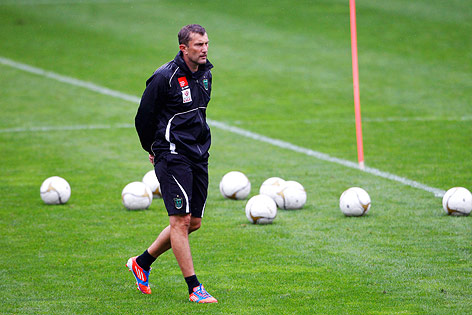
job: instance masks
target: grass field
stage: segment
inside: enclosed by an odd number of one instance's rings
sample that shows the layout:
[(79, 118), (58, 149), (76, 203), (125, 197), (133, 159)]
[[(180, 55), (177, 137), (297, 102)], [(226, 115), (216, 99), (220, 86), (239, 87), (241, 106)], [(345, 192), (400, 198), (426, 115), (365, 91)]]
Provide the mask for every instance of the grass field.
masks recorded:
[[(348, 1), (233, 1), (19, 0), (0, 0), (0, 245), (0, 314), (294, 314), (463, 314), (472, 312), (472, 225), (470, 217), (448, 217), (442, 209), (441, 198), (426, 190), (235, 133), (220, 125), (234, 127), (349, 162), (357, 161), (353, 102)], [(442, 191), (458, 185), (472, 190), (472, 3), (468, 1), (357, 0), (357, 20), (361, 102), (366, 166)], [(198, 278), (219, 301), (218, 305), (194, 305), (187, 301), (186, 286), (172, 253), (165, 253), (153, 266), (150, 281), (153, 295), (140, 295), (125, 264), (128, 258), (141, 253), (169, 222), (161, 200), (155, 200), (147, 211), (126, 211), (121, 202), (121, 189), (129, 182), (139, 180), (151, 167), (132, 126), (139, 99), (147, 79), (156, 68), (177, 54), (177, 33), (182, 25), (198, 22), (206, 27), (210, 40), (209, 60), (214, 64), (212, 98), (207, 115), (213, 121), (209, 195), (203, 227), (190, 238)], [(231, 169), (244, 172), (252, 182), (251, 196), (257, 194), (259, 186), (267, 177), (277, 176), (302, 183), (308, 194), (307, 205), (299, 211), (280, 211), (272, 226), (249, 225), (244, 213), (245, 201), (226, 201), (217, 190), (220, 178)], [(365, 188), (372, 198), (372, 207), (367, 217), (345, 218), (337, 207), (340, 194), (351, 185)], [(71, 200), (62, 206), (45, 206), (38, 193), (43, 179), (55, 175), (65, 177), (72, 186)], [(105, 88), (123, 93), (113, 97)], [(83, 81), (93, 84), (87, 87), (76, 85)], [(63, 77), (81, 80), (64, 82)]]

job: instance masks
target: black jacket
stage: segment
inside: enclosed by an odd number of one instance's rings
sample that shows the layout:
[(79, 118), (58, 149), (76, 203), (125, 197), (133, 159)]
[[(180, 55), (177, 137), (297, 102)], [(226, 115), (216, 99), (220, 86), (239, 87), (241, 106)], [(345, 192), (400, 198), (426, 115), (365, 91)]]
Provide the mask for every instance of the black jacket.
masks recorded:
[(161, 154), (165, 152), (184, 155), (190, 159), (200, 161), (208, 159), (211, 140), (210, 130), (206, 120), (206, 108), (211, 96), (212, 78), (210, 69), (214, 66), (207, 60), (206, 65), (200, 65), (198, 71), (194, 73), (191, 72), (182, 57), (182, 53), (180, 52), (173, 60), (158, 68), (146, 82), (146, 88), (143, 94), (135, 119), (135, 126), (143, 148), (148, 152), (156, 157), (156, 161)]

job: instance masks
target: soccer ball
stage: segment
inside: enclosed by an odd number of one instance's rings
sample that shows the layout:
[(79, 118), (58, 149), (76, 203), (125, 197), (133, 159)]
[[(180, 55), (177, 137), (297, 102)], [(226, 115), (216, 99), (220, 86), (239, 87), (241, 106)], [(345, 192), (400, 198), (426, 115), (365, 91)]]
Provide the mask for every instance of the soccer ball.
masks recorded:
[(266, 195), (257, 195), (250, 198), (247, 203), (245, 208), (246, 216), (251, 223), (258, 224), (268, 224), (272, 223), (275, 218), (277, 214), (277, 205), (273, 199)]
[(151, 170), (145, 174), (142, 180), (142, 182), (149, 186), (153, 194), (154, 199), (163, 197), (162, 196), (160, 190), (160, 184), (157, 178), (154, 170)]
[(282, 197), (283, 203), (277, 205), (281, 208), (287, 210), (300, 209), (305, 205), (307, 197), (306, 192), (303, 186), (299, 183), (295, 181), (286, 181), (280, 194)]
[(443, 197), (442, 202), (443, 208), (448, 215), (459, 216), (468, 216), (472, 209), (472, 195), (470, 191), (465, 188), (461, 187), (455, 187), (448, 190)]
[(136, 182), (132, 182), (126, 185), (122, 191), (122, 201), (124, 206), (129, 210), (138, 210), (147, 209), (151, 204), (153, 197), (152, 192), (148, 185), (142, 182)]
[(47, 204), (62, 204), (66, 203), (69, 199), (71, 194), (71, 189), (69, 183), (64, 179), (58, 176), (53, 176), (44, 180), (40, 188), (40, 195), (43, 201)]
[(237, 171), (231, 171), (223, 176), (220, 182), (219, 187), (221, 193), (225, 198), (239, 200), (245, 199), (249, 195), (251, 188), (251, 184), (249, 180), (246, 175), (241, 172)]
[(361, 216), (367, 213), (371, 206), (371, 200), (369, 195), (364, 189), (357, 187), (351, 187), (341, 194), (339, 204), (340, 208), (344, 215), (349, 216)]
[(270, 196), (274, 201), (278, 198), (282, 198), (280, 194), (285, 184), (285, 180), (279, 177), (272, 177), (265, 180), (260, 187), (259, 192), (260, 194)]
[(270, 197), (275, 201), (278, 208), (290, 210), (295, 209), (301, 209), (305, 205), (307, 197), (306, 192), (303, 186), (299, 183), (295, 181), (286, 181), (278, 177), (272, 177), (263, 182), (260, 188), (260, 194), (266, 195)]

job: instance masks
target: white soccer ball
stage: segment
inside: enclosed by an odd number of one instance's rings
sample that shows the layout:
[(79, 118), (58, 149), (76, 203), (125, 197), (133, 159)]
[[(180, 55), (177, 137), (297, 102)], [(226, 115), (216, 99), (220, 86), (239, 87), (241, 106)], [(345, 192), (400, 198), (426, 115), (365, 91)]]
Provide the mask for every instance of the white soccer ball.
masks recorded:
[(145, 174), (142, 180), (142, 182), (149, 186), (153, 194), (153, 199), (162, 198), (162, 195), (160, 191), (160, 184), (157, 178), (154, 170), (151, 170)]
[(139, 210), (146, 209), (150, 206), (152, 202), (153, 196), (152, 192), (148, 185), (142, 182), (136, 182), (132, 182), (126, 185), (122, 191), (122, 201), (124, 206), (129, 210)]
[(443, 208), (448, 215), (459, 216), (468, 216), (472, 209), (472, 196), (471, 192), (467, 189), (462, 187), (455, 187), (448, 190), (443, 197), (442, 202)]
[(282, 198), (280, 194), (285, 184), (285, 180), (279, 177), (270, 177), (264, 181), (260, 187), (259, 192), (261, 194), (266, 195), (270, 197), (275, 201), (276, 199), (280, 199)]
[(258, 224), (268, 224), (272, 223), (275, 218), (277, 214), (277, 205), (273, 199), (266, 195), (257, 195), (250, 198), (247, 203), (245, 208), (246, 216), (251, 223)]
[(288, 210), (301, 209), (305, 204), (307, 199), (307, 195), (303, 185), (295, 181), (286, 181), (282, 189), (281, 194), (283, 202), (279, 206), (280, 208)]
[(340, 208), (344, 215), (349, 216), (361, 216), (367, 213), (371, 206), (371, 200), (369, 195), (364, 189), (357, 187), (351, 187), (341, 194), (339, 204)]
[(286, 181), (278, 177), (272, 177), (263, 182), (260, 188), (260, 193), (268, 196), (272, 198), (276, 203), (278, 208), (287, 210), (300, 209), (305, 205), (307, 197), (306, 192), (303, 186), (299, 183), (295, 181)]
[(251, 188), (251, 184), (249, 180), (245, 174), (241, 172), (237, 171), (231, 171), (223, 176), (220, 182), (219, 187), (221, 193), (225, 198), (239, 200), (245, 199), (249, 195)]
[(71, 195), (71, 189), (69, 183), (65, 179), (58, 176), (53, 176), (44, 180), (40, 188), (40, 195), (43, 201), (47, 204), (62, 204), (66, 203), (69, 199)]

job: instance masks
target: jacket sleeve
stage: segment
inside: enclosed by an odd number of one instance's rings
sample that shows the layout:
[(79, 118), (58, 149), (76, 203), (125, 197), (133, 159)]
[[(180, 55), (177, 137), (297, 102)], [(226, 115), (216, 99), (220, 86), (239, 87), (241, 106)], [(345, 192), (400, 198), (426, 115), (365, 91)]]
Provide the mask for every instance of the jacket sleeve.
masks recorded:
[(144, 150), (152, 154), (151, 146), (155, 140), (159, 111), (165, 101), (166, 86), (164, 76), (156, 74), (147, 81), (147, 85), (141, 99), (140, 104), (135, 117), (135, 126), (142, 146)]

